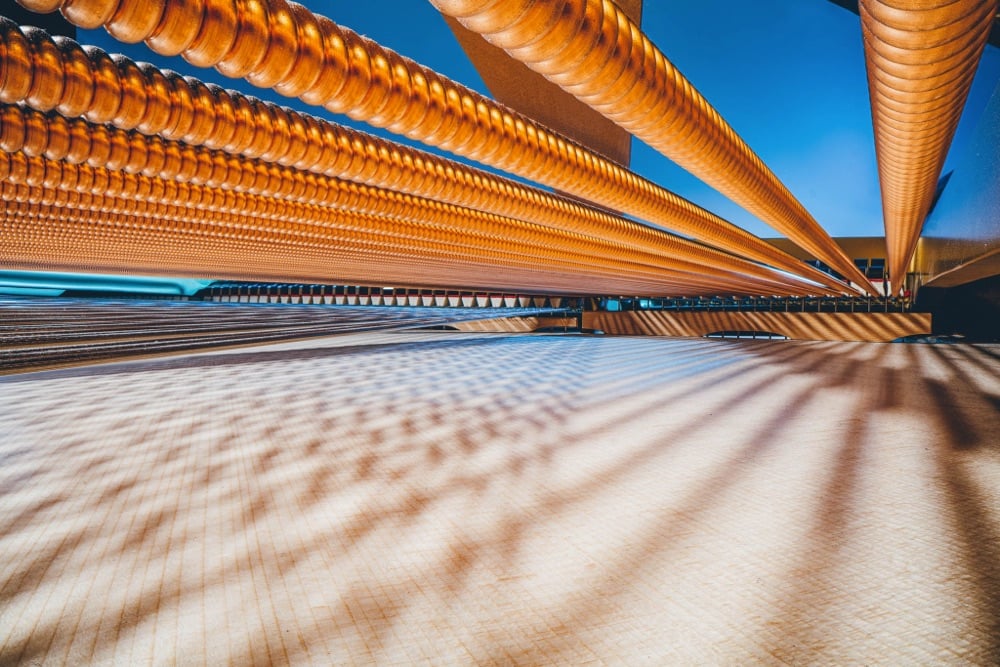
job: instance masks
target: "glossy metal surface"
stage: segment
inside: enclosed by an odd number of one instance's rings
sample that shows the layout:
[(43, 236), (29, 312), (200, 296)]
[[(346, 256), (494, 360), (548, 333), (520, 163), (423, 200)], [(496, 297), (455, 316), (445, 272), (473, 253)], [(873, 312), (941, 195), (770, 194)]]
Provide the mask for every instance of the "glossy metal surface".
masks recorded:
[(583, 101), (754, 214), (857, 284), (869, 287), (869, 283), (838, 246), (752, 150), (642, 32), (638, 26), (610, 0), (509, 0), (501, 3), (478, 0), (430, 0), (439, 9)]
[[(677, 196), (552, 133), (531, 121), (323, 18), (308, 19), (293, 3), (286, 15), (279, 5), (250, 6), (247, 20), (239, 20), (232, 48), (220, 61), (223, 74), (241, 73), (260, 84), (300, 93), (302, 99), (354, 116), (541, 182), (616, 210), (622, 210), (645, 220), (693, 236), (719, 248), (817, 280), (838, 292), (849, 288), (787, 256), (753, 236)], [(177, 121), (165, 135), (191, 143), (200, 139), (189, 123), (188, 98), (190, 94), (178, 80), (173, 80)], [(301, 57), (304, 62), (315, 62), (317, 36), (322, 35), (323, 65), (312, 83), (300, 74), (277, 75)], [(302, 28), (303, 37), (294, 53), (283, 47), (287, 20)], [(164, 53), (187, 49), (181, 38), (167, 43), (150, 43), (151, 47)], [(282, 18), (276, 24), (265, 18), (268, 35), (260, 36), (260, 13), (278, 12)], [(258, 153), (266, 159), (286, 159), (277, 149), (286, 142), (273, 141), (266, 153)], [(286, 114), (269, 106), (268, 113), (278, 124), (278, 135)], [(275, 43), (274, 53), (267, 56), (267, 66), (257, 63), (265, 41), (267, 54)]]
[(944, 286), (961, 284), (1000, 273), (1000, 202), (1000, 111), (1000, 81), (979, 121), (975, 134), (956, 163), (956, 167), (944, 191), (925, 222), (915, 254), (914, 266), (922, 275), (923, 283)]
[[(23, 151), (0, 154), (0, 173), (11, 187), (4, 191), (4, 199), (18, 200), (24, 197), (17, 185), (50, 188), (44, 191), (30, 190), (25, 201), (53, 206), (69, 205), (90, 211), (135, 215), (148, 219), (151, 226), (170, 227), (163, 221), (180, 217), (189, 228), (208, 233), (213, 225), (239, 230), (249, 237), (284, 239), (290, 233), (335, 244), (347, 244), (381, 238), (386, 248), (411, 242), (417, 255), (430, 243), (437, 248), (450, 248), (457, 259), (483, 251), (524, 259), (569, 272), (603, 272), (610, 276), (633, 276), (739, 291), (752, 284), (759, 290), (789, 289), (804, 294), (804, 288), (786, 285), (779, 275), (752, 264), (706, 249), (698, 263), (628, 245), (558, 230), (325, 177), (305, 177), (294, 170), (242, 160), (174, 144), (147, 141), (145, 137), (88, 127), (89, 142), (78, 142), (71, 154), (64, 141), (46, 145), (46, 119), (35, 113), (24, 131), (7, 133), (0, 142), (0, 149)], [(108, 161), (116, 153), (118, 171), (92, 164)], [(36, 156), (64, 156), (65, 163)], [(57, 117), (52, 125), (62, 128), (67, 121)], [(71, 130), (61, 129), (51, 135), (66, 136)], [(16, 122), (4, 122), (4, 128), (16, 128)], [(707, 264), (716, 259), (721, 268)], [(4, 121), (13, 116), (7, 108)]]
[[(250, 158), (236, 158), (222, 153), (128, 133), (29, 111), (5, 108), (0, 113), (10, 137), (0, 140), (2, 150), (63, 159), (75, 164), (85, 162), (95, 168), (111, 160), (111, 148), (116, 146), (115, 167), (126, 172), (221, 188), (231, 192), (276, 197), (288, 202), (331, 207), (341, 210), (386, 215), (402, 219), (425, 219), (430, 216), (436, 224), (449, 219), (454, 235), (483, 233), (516, 240), (521, 230), (530, 231), (538, 243), (557, 248), (582, 245), (597, 253), (626, 258), (639, 258), (653, 266), (678, 269), (707, 275), (730, 274), (734, 277), (754, 277), (800, 292), (806, 285), (745, 260), (673, 237), (651, 234), (647, 236), (620, 234), (611, 239), (584, 228), (559, 228), (413, 196), (387, 189), (369, 187), (322, 175), (299, 172), (293, 168), (266, 164)], [(61, 176), (48, 181), (76, 186), (79, 176), (66, 166)], [(52, 170), (60, 165), (32, 162), (35, 171)], [(22, 161), (16, 154), (8, 158), (8, 165)], [(248, 203), (240, 201), (235, 208), (244, 211)], [(78, 137), (71, 145), (67, 138), (71, 135)], [(125, 195), (150, 193), (129, 192)]]
[(960, 0), (933, 4), (904, 0), (889, 2), (862, 0), (860, 5), (885, 225), (889, 273), (893, 291), (898, 292), (905, 287), (905, 277), (937, 188), (937, 183), (997, 9), (996, 0)]

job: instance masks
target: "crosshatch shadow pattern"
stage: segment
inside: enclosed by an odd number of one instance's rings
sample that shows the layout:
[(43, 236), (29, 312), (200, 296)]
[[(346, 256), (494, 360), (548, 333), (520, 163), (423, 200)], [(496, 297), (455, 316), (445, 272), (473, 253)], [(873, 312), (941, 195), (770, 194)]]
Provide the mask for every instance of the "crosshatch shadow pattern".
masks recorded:
[(0, 377), (0, 664), (726, 664), (771, 663), (989, 664), (1000, 660), (1000, 348), (990, 347), (419, 333), (349, 335), (291, 345)]

